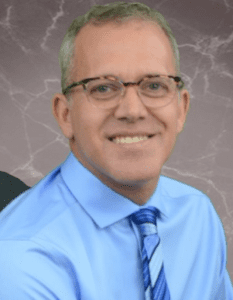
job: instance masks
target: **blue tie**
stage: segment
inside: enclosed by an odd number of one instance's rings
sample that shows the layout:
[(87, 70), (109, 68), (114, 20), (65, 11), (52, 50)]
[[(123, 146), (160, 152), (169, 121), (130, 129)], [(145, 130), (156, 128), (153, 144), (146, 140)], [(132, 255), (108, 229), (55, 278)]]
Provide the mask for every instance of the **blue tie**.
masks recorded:
[(162, 257), (162, 251), (161, 247), (160, 240), (157, 233), (156, 218), (160, 212), (154, 207), (150, 206), (151, 207), (141, 209), (135, 213), (131, 215), (131, 220), (138, 226), (142, 239), (142, 250), (143, 272), (145, 295), (145, 300), (170, 300), (170, 295), (165, 276)]

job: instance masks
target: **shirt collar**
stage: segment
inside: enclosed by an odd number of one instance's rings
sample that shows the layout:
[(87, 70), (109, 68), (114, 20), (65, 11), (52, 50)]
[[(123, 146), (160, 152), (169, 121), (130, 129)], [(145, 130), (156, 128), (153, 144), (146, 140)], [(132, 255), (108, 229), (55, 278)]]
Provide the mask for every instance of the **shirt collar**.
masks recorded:
[(139, 209), (149, 206), (155, 206), (166, 218), (167, 214), (166, 207), (161, 198), (160, 178), (159, 179), (156, 190), (146, 204), (142, 206), (136, 204), (127, 198), (114, 191), (101, 181), (86, 168), (82, 165), (72, 152), (70, 153), (65, 161), (61, 166), (61, 175), (67, 186), (75, 198), (100, 228), (108, 226), (125, 218)]

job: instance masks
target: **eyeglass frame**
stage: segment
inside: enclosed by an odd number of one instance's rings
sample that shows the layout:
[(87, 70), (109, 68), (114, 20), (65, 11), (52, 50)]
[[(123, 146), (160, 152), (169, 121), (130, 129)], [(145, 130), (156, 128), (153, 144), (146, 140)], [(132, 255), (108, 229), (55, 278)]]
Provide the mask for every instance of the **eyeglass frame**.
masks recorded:
[[(159, 74), (152, 75), (148, 74), (143, 77), (137, 82), (123, 82), (119, 77), (112, 75), (108, 75), (96, 77), (88, 78), (82, 80), (78, 82), (74, 82), (65, 88), (66, 89), (62, 92), (66, 97), (68, 91), (74, 87), (81, 85), (83, 86), (85, 92), (86, 90), (87, 92), (87, 86), (88, 82), (93, 80), (100, 79), (108, 79), (113, 80), (108, 77), (112, 77), (113, 78), (125, 87), (130, 86), (128, 85), (135, 86), (139, 86), (141, 82), (147, 78), (162, 77), (166, 76), (165, 77), (171, 78), (177, 83), (177, 87), (180, 91), (184, 86), (184, 83), (180, 76), (166, 75), (157, 75)], [(178, 85), (180, 81), (181, 85), (179, 87)], [(87, 97), (88, 99), (89, 101), (89, 97)]]

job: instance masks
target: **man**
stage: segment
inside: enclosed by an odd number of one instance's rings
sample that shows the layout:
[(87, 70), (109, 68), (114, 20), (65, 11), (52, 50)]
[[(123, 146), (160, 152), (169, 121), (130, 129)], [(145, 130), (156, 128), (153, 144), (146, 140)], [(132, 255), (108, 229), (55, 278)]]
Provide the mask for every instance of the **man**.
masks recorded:
[(5, 172), (1, 172), (0, 170), (0, 194), (1, 192), (0, 199), (0, 211), (1, 211), (15, 198), (22, 193), (30, 188), (29, 186), (28, 186), (23, 182), (19, 179)]
[[(233, 290), (226, 267), (226, 243), (222, 225), (210, 200), (201, 192), (180, 182), (160, 175), (161, 169), (171, 154), (178, 133), (182, 132), (189, 106), (189, 92), (184, 88), (179, 75), (179, 60), (177, 46), (168, 25), (161, 15), (142, 4), (121, 2), (102, 6), (95, 6), (84, 16), (77, 18), (71, 25), (64, 39), (60, 54), (63, 94), (55, 94), (52, 100), (53, 113), (63, 133), (69, 140), (71, 152), (66, 160), (26, 193), (16, 198), (16, 206), (0, 213), (0, 299), (39, 299), (126, 300), (159, 299), (188, 300), (233, 299)], [(95, 23), (85, 23), (95, 17)], [(119, 22), (122, 16), (131, 16)], [(149, 15), (153, 16), (153, 21), (148, 21)]]

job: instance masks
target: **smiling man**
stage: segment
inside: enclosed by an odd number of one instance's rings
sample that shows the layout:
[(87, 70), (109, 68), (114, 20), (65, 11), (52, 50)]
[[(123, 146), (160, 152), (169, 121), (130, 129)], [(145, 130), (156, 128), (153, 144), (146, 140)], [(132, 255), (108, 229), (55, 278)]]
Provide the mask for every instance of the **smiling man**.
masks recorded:
[[(89, 92), (84, 92), (82, 86), (74, 87), (72, 91), (72, 101), (67, 101), (66, 95), (60, 94), (54, 96), (53, 103), (54, 114), (65, 136), (69, 139), (72, 152), (82, 165), (90, 171), (109, 187), (140, 205), (146, 204), (156, 187), (161, 169), (163, 165), (170, 155), (178, 133), (182, 130), (189, 105), (189, 95), (186, 89), (178, 90), (173, 79), (164, 76), (162, 82), (159, 77), (150, 78), (149, 85), (142, 82), (141, 95), (138, 95), (138, 90), (135, 86), (126, 88), (121, 95), (112, 85), (106, 86), (107, 80), (95, 79), (96, 83), (89, 81), (92, 86)], [(78, 37), (75, 41), (74, 62), (72, 81), (78, 82), (84, 79), (108, 75), (113, 80), (115, 76), (126, 82), (137, 82), (149, 74), (171, 75), (176, 77), (176, 71), (173, 52), (167, 37), (161, 28), (152, 24), (137, 20), (128, 22), (121, 26), (111, 23), (101, 27), (87, 26), (81, 30)], [(158, 90), (167, 89), (163, 84), (171, 85), (171, 92), (160, 99), (153, 98), (153, 92), (157, 98), (162, 92)], [(94, 95), (101, 97), (105, 94), (103, 100), (95, 99)], [(143, 93), (147, 89), (151, 93), (147, 97)], [(100, 90), (93, 91), (96, 84)]]
[(158, 299), (191, 300), (233, 299), (233, 290), (226, 267), (226, 240), (221, 222), (210, 200), (206, 195), (192, 187), (164, 176), (160, 175), (162, 167), (171, 154), (178, 134), (182, 131), (189, 107), (190, 97), (179, 74), (179, 56), (176, 42), (167, 23), (162, 15), (143, 4), (119, 2), (103, 6), (95, 6), (85, 15), (73, 21), (64, 39), (60, 53), (60, 62), (62, 73), (62, 93), (55, 94), (52, 100), (52, 111), (64, 135), (69, 141), (71, 151), (67, 159), (25, 194), (21, 195), (0, 214), (0, 299), (38, 299), (127, 300)]

